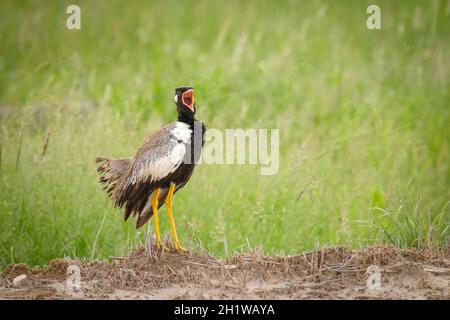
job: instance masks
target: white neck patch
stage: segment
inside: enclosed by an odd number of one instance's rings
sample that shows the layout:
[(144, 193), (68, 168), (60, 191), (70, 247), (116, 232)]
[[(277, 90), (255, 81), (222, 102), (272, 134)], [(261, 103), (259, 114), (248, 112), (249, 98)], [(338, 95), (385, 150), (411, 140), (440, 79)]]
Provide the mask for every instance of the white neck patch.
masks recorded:
[(185, 123), (177, 121), (175, 127), (171, 130), (171, 134), (179, 141), (181, 141), (186, 144), (189, 144), (191, 139), (192, 131), (189, 127), (189, 125)]

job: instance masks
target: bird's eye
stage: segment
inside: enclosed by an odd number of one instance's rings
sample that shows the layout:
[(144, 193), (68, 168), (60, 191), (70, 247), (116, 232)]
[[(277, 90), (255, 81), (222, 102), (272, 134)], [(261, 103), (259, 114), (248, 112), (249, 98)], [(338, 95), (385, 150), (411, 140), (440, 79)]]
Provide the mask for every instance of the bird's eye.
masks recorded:
[(174, 97), (174, 102), (177, 103), (178, 101), (178, 96), (176, 93)]

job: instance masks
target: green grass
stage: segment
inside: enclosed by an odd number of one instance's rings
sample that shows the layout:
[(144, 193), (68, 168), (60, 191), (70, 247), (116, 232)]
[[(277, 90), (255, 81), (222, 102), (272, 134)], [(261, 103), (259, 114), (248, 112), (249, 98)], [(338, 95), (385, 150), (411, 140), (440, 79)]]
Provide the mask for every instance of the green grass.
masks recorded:
[[(0, 267), (13, 262), (44, 264), (51, 258), (64, 256), (98, 258), (124, 254), (143, 241), (143, 231), (135, 232), (133, 222), (124, 223), (122, 211), (114, 209), (97, 181), (94, 159), (98, 155), (131, 156), (146, 136), (176, 117), (172, 98), (174, 88), (181, 85), (195, 85), (198, 116), (211, 128), (280, 128), (280, 172), (274, 176), (260, 176), (258, 166), (205, 165), (198, 167), (189, 184), (175, 197), (174, 212), (182, 242), (189, 247), (202, 246), (218, 255), (225, 255), (249, 246), (261, 246), (266, 253), (296, 253), (324, 244), (356, 246), (388, 241), (402, 246), (442, 248), (449, 243), (450, 205), (450, 128), (450, 62), (449, 9), (437, 1), (377, 1), (382, 11), (382, 30), (370, 31), (365, 27), (367, 1), (340, 2), (336, 1), (229, 1), (219, 6), (212, 1), (166, 1), (162, 2), (80, 1), (83, 29), (71, 32), (65, 28), (66, 8), (72, 1), (1, 1), (0, 6), (0, 202)], [(170, 236), (164, 208), (161, 217), (164, 234)], [(45, 139), (51, 129), (47, 152), (42, 156)]]

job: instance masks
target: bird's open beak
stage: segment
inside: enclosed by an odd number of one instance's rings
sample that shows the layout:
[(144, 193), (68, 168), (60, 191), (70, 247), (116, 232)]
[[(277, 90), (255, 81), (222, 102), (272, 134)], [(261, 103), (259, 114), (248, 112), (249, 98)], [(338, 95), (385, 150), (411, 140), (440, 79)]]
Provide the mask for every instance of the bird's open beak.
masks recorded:
[(194, 112), (194, 91), (191, 89), (184, 92), (183, 91), (182, 98), (182, 103), (187, 107), (193, 112)]

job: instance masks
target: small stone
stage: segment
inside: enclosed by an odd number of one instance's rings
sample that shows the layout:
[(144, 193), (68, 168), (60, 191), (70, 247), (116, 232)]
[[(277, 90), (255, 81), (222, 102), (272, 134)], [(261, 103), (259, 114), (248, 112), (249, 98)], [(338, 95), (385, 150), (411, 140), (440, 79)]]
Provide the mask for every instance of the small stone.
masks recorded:
[(28, 280), (27, 275), (23, 274), (24, 275), (17, 276), (17, 277), (13, 279), (13, 285), (15, 288), (19, 288), (26, 287), (28, 284)]

